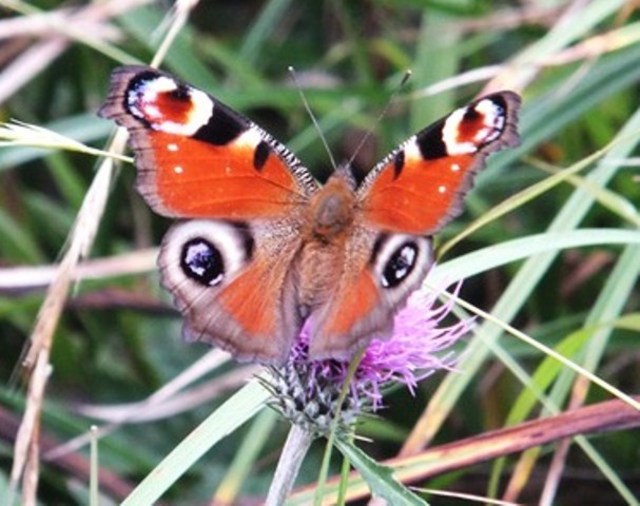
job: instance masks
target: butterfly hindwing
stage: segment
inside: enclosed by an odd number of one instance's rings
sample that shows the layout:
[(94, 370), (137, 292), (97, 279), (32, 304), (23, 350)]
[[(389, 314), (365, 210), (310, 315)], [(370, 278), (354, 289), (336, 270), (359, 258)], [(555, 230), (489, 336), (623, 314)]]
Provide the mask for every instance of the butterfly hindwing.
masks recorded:
[(173, 217), (200, 217), (234, 219), (270, 218), (284, 216), (297, 206), (303, 205), (317, 187), (315, 181), (292, 153), (251, 121), (207, 94), (161, 71), (142, 66), (125, 66), (114, 70), (107, 99), (99, 114), (115, 121), (129, 130), (130, 142), (135, 154), (138, 171), (137, 188), (153, 210), (163, 215)]
[(190, 220), (174, 225), (164, 238), (158, 262), (163, 286), (173, 294), (175, 302), (185, 318), (183, 333), (187, 339), (214, 344), (229, 351), (241, 361), (283, 362), (301, 325), (290, 276), (292, 262), (299, 245), (299, 237), (288, 237), (288, 228), (276, 223), (256, 225), (209, 220)]
[(354, 350), (363, 347), (374, 338), (386, 339), (392, 334), (394, 315), (405, 303), (409, 295), (419, 286), (433, 263), (432, 241), (428, 238), (406, 234), (380, 232), (361, 228), (351, 236), (346, 246), (346, 253), (342, 268), (342, 272), (330, 298), (311, 317), (311, 341), (309, 353), (313, 358), (324, 358), (328, 357), (349, 359)]
[(416, 234), (431, 235), (460, 213), (462, 199), (472, 185), (474, 175), (482, 168), (488, 155), (507, 146), (516, 146), (519, 142), (516, 126), (520, 99), (518, 95), (508, 90), (483, 97), (465, 107), (459, 109), (413, 136), (387, 157), (368, 174), (358, 192), (364, 219), (374, 226), (387, 230)]

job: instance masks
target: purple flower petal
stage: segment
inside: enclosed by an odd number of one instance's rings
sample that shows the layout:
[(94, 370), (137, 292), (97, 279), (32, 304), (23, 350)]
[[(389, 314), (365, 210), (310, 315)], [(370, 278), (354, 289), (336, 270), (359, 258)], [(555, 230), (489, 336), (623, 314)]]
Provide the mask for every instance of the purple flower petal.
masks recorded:
[[(393, 335), (387, 340), (374, 339), (368, 347), (356, 372), (351, 388), (351, 395), (359, 404), (366, 403), (374, 411), (382, 406), (382, 390), (393, 383), (403, 383), (414, 395), (418, 383), (438, 369), (451, 369), (455, 362), (451, 353), (447, 353), (442, 356), (437, 355), (452, 345), (471, 328), (473, 320), (462, 321), (443, 327), (442, 322), (450, 315), (453, 305), (452, 299), (442, 303), (437, 302), (439, 294), (423, 288), (413, 293), (409, 299), (405, 308), (398, 312), (395, 318)], [(316, 380), (308, 381), (306, 397), (312, 399), (321, 393), (324, 385), (343, 385), (348, 369), (348, 362), (331, 359), (308, 361), (308, 347), (309, 333), (305, 326), (300, 336), (286, 367), (292, 367), (304, 372), (307, 378)], [(460, 284), (455, 287), (454, 294), (458, 292)]]

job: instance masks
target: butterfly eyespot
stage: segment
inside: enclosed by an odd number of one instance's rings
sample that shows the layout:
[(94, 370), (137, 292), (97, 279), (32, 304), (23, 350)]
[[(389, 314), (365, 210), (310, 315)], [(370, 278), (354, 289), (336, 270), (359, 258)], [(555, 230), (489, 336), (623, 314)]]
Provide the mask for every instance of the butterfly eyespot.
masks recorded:
[(382, 276), (381, 283), (384, 288), (393, 288), (397, 286), (410, 275), (414, 268), (418, 257), (418, 246), (412, 242), (405, 242), (396, 249), (387, 261), (382, 271)]
[(252, 232), (249, 226), (243, 223), (229, 223), (211, 220), (189, 220), (173, 226), (163, 241), (158, 262), (161, 272), (161, 280), (164, 286), (172, 291), (197, 289), (204, 287), (215, 292), (231, 282), (251, 260), (255, 246)]
[(219, 249), (207, 241), (201, 238), (194, 238), (183, 245), (180, 262), (183, 272), (191, 279), (202, 285), (209, 286), (215, 286), (221, 283), (225, 276), (225, 267), (223, 257)]

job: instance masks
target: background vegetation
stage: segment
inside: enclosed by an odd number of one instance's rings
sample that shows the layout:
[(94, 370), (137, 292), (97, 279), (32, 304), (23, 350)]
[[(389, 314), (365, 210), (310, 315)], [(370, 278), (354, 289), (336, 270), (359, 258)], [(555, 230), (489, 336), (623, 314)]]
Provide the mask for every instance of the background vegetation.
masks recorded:
[[(297, 2), (291, 0), (192, 2), (107, 1), (91, 3), (23, 2), (0, 0), (0, 119), (33, 123), (94, 147), (104, 147), (114, 125), (96, 117), (112, 69), (120, 63), (148, 62), (161, 53), (162, 66), (249, 115), (290, 147), (322, 180), (331, 165), (286, 70), (292, 64), (337, 160), (350, 157), (367, 129), (374, 134), (354, 162), (364, 172), (407, 136), (489, 87), (518, 89), (524, 97), (520, 148), (494, 157), (467, 200), (466, 213), (439, 234), (441, 276), (450, 280), (466, 278), (461, 298), (492, 314), (492, 320), (479, 319), (474, 333), (458, 347), (462, 358), (456, 372), (440, 373), (423, 382), (414, 398), (402, 388), (388, 393), (380, 417), (365, 420), (358, 432), (372, 440), (362, 448), (378, 462), (412, 453), (418, 459), (389, 461), (412, 486), (540, 504), (637, 504), (640, 493), (640, 436), (636, 403), (627, 398), (599, 411), (591, 428), (583, 428), (573, 414), (614, 396), (505, 327), (507, 323), (629, 395), (640, 391), (640, 295), (637, 281), (640, 268), (640, 183), (634, 151), (640, 135), (640, 24), (632, 2), (617, 0), (566, 1), (396, 0)], [(98, 443), (101, 504), (119, 503), (197, 425), (243, 387), (256, 369), (235, 364), (179, 339), (180, 321), (158, 285), (154, 249), (169, 223), (152, 215), (132, 188), (135, 172), (128, 163), (119, 170), (87, 153), (35, 148), (52, 139), (47, 132), (14, 130), (2, 133), (19, 137), (0, 151), (0, 474), (0, 492), (7, 493), (11, 469), (38, 446), (15, 441), (19, 423), (39, 431), (40, 471), (27, 465), (26, 477), (39, 476), (38, 500), (43, 504), (88, 504), (92, 470), (87, 432), (94, 423), (104, 432)], [(195, 463), (180, 461), (187, 471), (174, 485), (162, 477), (150, 486), (169, 504), (254, 504), (266, 493), (288, 428), (270, 409), (251, 411), (251, 403), (221, 410), (225, 422), (249, 422), (198, 442), (205, 455)], [(506, 449), (482, 462), (486, 448), (472, 436), (567, 411), (544, 428), (551, 440), (521, 446), (513, 434), (500, 436), (491, 447)], [(435, 459), (422, 449), (452, 442), (466, 443), (471, 458), (437, 474), (430, 473)], [(314, 484), (325, 441), (321, 439), (305, 459), (298, 484)], [(30, 381), (20, 370), (17, 383), (9, 381), (30, 338), (35, 343), (29, 359), (40, 357)], [(375, 120), (408, 67), (414, 76), (398, 93), (380, 123)], [(460, 504), (464, 500), (426, 494), (432, 504)], [(85, 257), (96, 260), (82, 267), (82, 282), (76, 282), (76, 263)], [(36, 383), (46, 379), (48, 357), (52, 366), (43, 396)], [(34, 492), (27, 482), (19, 491), (27, 502)], [(299, 490), (297, 504), (310, 500)]]

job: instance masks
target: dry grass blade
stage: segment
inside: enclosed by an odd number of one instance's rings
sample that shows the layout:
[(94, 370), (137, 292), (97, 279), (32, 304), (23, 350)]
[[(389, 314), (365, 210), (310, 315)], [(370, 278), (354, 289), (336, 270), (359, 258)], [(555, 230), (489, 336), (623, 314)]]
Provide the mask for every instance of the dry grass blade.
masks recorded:
[(410, 103), (425, 97), (434, 96), (443, 92), (457, 88), (466, 85), (491, 79), (505, 71), (505, 66), (501, 65), (491, 65), (489, 66), (475, 68), (466, 72), (462, 72), (450, 78), (441, 80), (431, 85), (411, 93), (404, 97), (397, 100), (405, 100)]
[[(105, 208), (113, 171), (113, 160), (107, 158), (101, 165), (86, 195), (72, 230), (68, 249), (64, 256), (39, 312), (26, 355), (22, 364), (26, 370), (32, 373), (29, 384), (29, 395), (26, 411), (31, 414), (30, 418), (25, 417), (16, 440), (10, 487), (17, 491), (18, 482), (28, 465), (32, 475), (22, 478), (27, 483), (37, 482), (37, 466), (35, 461), (29, 466), (28, 450), (37, 440), (38, 432), (36, 423), (42, 408), (43, 394), (49, 369), (49, 357), (53, 336), (73, 280), (72, 274), (82, 257), (86, 256), (90, 248)], [(120, 132), (113, 141), (114, 149), (120, 151), (124, 150), (125, 132)], [(35, 487), (23, 490), (23, 501), (27, 504), (36, 500)]]
[[(106, 258), (91, 260), (78, 264), (71, 274), (73, 282), (83, 279), (101, 279), (126, 275), (139, 274), (152, 271), (156, 269), (157, 248), (151, 248)], [(44, 266), (0, 268), (0, 293), (18, 293), (26, 291), (39, 289), (49, 286), (55, 278), (58, 267), (53, 265)]]
[(638, 30), (637, 24), (632, 24), (603, 34), (599, 34), (584, 40), (577, 44), (545, 59), (544, 63), (546, 66), (563, 65), (586, 59), (598, 57), (610, 52), (621, 49), (638, 42)]
[[(83, 455), (76, 453), (71, 453), (50, 462), (50, 466), (61, 470), (73, 478), (85, 483), (89, 481), (90, 463)], [(102, 467), (99, 471), (99, 478), (100, 488), (103, 493), (119, 501), (125, 498), (133, 488), (131, 484), (112, 471)], [(14, 443), (19, 427), (19, 420), (12, 412), (0, 406), (0, 439), (9, 443)], [(51, 449), (59, 446), (60, 442), (45, 431), (41, 434), (39, 443), (45, 459), (47, 454)]]
[[(567, 65), (588, 58), (595, 58), (639, 42), (636, 27), (632, 25), (602, 34), (596, 35), (564, 50), (540, 59), (536, 64), (539, 68)], [(463, 86), (488, 80), (493, 80), (484, 88), (482, 95), (502, 89), (520, 89), (521, 83), (516, 79), (517, 73), (513, 73), (509, 65), (491, 65), (489, 66), (479, 67), (457, 74), (453, 77), (441, 80), (427, 87), (415, 91), (400, 100), (412, 102), (421, 98), (433, 96)]]
[(96, 419), (115, 423), (132, 422), (136, 423), (145, 422), (172, 417), (189, 410), (205, 405), (226, 392), (231, 392), (240, 387), (260, 371), (260, 366), (245, 366), (231, 371), (183, 392), (166, 399), (159, 401), (155, 400), (152, 405), (148, 400), (129, 404), (104, 406), (94, 405), (79, 406), (77, 411), (84, 415)]
[(161, 45), (156, 52), (150, 65), (156, 67), (160, 65), (171, 45), (189, 19), (189, 15), (199, 2), (199, 0), (178, 0), (174, 7), (171, 18), (167, 18), (168, 29), (166, 35), (163, 39)]
[(35, 504), (35, 483), (37, 483), (37, 467), (33, 469), (34, 463), (38, 462), (37, 446), (40, 425), (39, 416), (43, 400), (46, 383), (51, 371), (51, 367), (48, 361), (48, 355), (45, 351), (39, 354), (29, 386), (26, 408), (17, 433), (14, 448), (14, 459), (11, 473), (8, 503), (13, 504), (20, 479), (24, 470), (31, 460), (30, 473), (27, 481), (29, 484), (25, 487), (30, 493), (23, 493), (23, 504)]
[(54, 39), (37, 43), (32, 47), (25, 51), (21, 52), (21, 55), (5, 67), (0, 75), (0, 103), (4, 102), (17, 91), (30, 81), (38, 73), (49, 66), (54, 59), (58, 57), (67, 46), (67, 42), (61, 39)]
[(131, 157), (94, 148), (51, 130), (40, 126), (27, 123), (16, 120), (8, 123), (0, 123), (0, 147), (5, 147), (24, 146), (62, 150), (74, 151), (91, 155), (96, 156), (110, 157), (122, 161), (129, 162), (133, 162)]
[(563, 476), (563, 472), (566, 466), (566, 461), (570, 447), (572, 443), (572, 439), (565, 439), (560, 441), (554, 453), (553, 457), (540, 499), (540, 506), (552, 506), (560, 482)]
[[(394, 469), (396, 478), (404, 484), (420, 481), (482, 462), (525, 450), (573, 436), (624, 430), (640, 427), (640, 413), (622, 401), (615, 399), (542, 419), (526, 422), (513, 427), (483, 433), (477, 436), (432, 448), (410, 457), (386, 460), (383, 464)], [(361, 499), (368, 496), (368, 488), (353, 485), (347, 498), (349, 500)], [(296, 495), (309, 494), (313, 488), (303, 487), (295, 491)], [(333, 489), (338, 486), (339, 478), (335, 477), (326, 483)], [(360, 477), (355, 471), (349, 477), (349, 482), (353, 484)], [(633, 399), (640, 402), (640, 395)], [(291, 497), (292, 502), (297, 498)]]
[[(0, 39), (8, 39), (18, 37), (34, 36), (45, 37), (58, 33), (51, 27), (60, 26), (72, 19), (73, 11), (67, 7), (52, 11), (37, 13), (0, 20)], [(85, 24), (84, 28), (86, 32), (97, 38), (109, 40), (119, 36), (120, 31), (112, 27), (99, 22), (93, 23), (86, 20), (82, 20)]]
[[(31, 342), (31, 348), (22, 364), (29, 370), (35, 362), (35, 356), (43, 349), (48, 347), (73, 278), (72, 274), (83, 257), (88, 254), (105, 207), (111, 182), (113, 167), (113, 161), (109, 159), (103, 162), (96, 175), (86, 195), (71, 233), (70, 244), (57, 271), (56, 276), (49, 288), (47, 295), (37, 319)], [(123, 131), (113, 142), (115, 149), (124, 150), (125, 135)]]
[(529, 6), (525, 5), (521, 8), (517, 9), (507, 9), (476, 19), (471, 19), (463, 21), (460, 25), (461, 29), (467, 31), (480, 31), (509, 29), (516, 28), (527, 25), (535, 25), (552, 26), (556, 21), (558, 17), (564, 10), (564, 6), (539, 6), (533, 4)]
[[(519, 503), (513, 502), (512, 501), (495, 499), (488, 497), (456, 492), (448, 492), (439, 490), (422, 488), (423, 487), (411, 487), (414, 491), (435, 496), (436, 497), (449, 497), (464, 500), (470, 503), (475, 502), (487, 505), (504, 506), (523, 506)], [(372, 501), (369, 504), (371, 505)]]
[[(23, 52), (12, 62), (5, 67), (0, 75), (0, 104), (29, 82), (40, 72), (51, 65), (52, 61), (62, 54), (74, 40), (81, 41), (90, 46), (100, 44), (116, 35), (113, 29), (100, 26), (104, 20), (149, 2), (151, 0), (138, 0), (132, 1), (114, 0), (109, 2), (93, 3), (76, 10), (63, 9), (45, 15), (27, 4), (9, 0), (1, 0), (0, 6), (24, 14), (19, 25), (15, 19), (10, 27), (14, 37), (25, 36), (32, 36), (34, 28), (41, 30), (42, 39), (34, 44), (32, 48)], [(22, 27), (22, 34), (16, 29)]]
[[(220, 350), (214, 350), (206, 355), (169, 383), (147, 398), (139, 402), (122, 405), (104, 407), (100, 406), (79, 406), (78, 411), (86, 416), (106, 420), (108, 424), (97, 429), (93, 437), (104, 437), (127, 423), (141, 423), (170, 417), (182, 412), (196, 408), (218, 397), (225, 391), (234, 389), (243, 384), (260, 370), (259, 366), (248, 366), (234, 370), (182, 393), (180, 392), (188, 383), (198, 380), (206, 373), (228, 361), (228, 354)], [(92, 436), (91, 432), (86, 432), (48, 451), (43, 457), (48, 460), (55, 460), (78, 450), (88, 445)]]
[[(73, 274), (82, 258), (86, 256), (91, 247), (96, 231), (105, 208), (113, 172), (113, 159), (106, 159), (102, 163), (84, 199), (71, 233), (68, 248), (56, 272), (40, 310), (22, 365), (26, 371), (33, 373), (30, 379), (29, 391), (34, 393), (28, 397), (27, 411), (31, 416), (25, 419), (21, 425), (16, 441), (10, 488), (16, 491), (21, 477), (23, 482), (22, 499), (25, 504), (35, 504), (38, 473), (38, 456), (35, 445), (38, 437), (39, 420), (47, 376), (44, 372), (49, 367), (49, 358), (53, 336), (73, 280)], [(52, 29), (93, 47), (93, 41), (86, 34), (85, 27), (81, 30), (74, 30), (74, 22), (85, 21), (96, 21), (148, 1), (142, 0), (135, 2), (116, 0), (106, 3), (92, 4), (66, 17), (65, 22), (52, 22)], [(0, 103), (46, 65), (38, 66), (31, 56), (25, 63), (24, 54), (11, 64), (11, 68), (3, 73), (4, 83), (0, 81)], [(49, 63), (68, 46), (68, 41), (55, 32), (52, 40), (43, 43), (49, 48), (48, 57), (40, 60)], [(181, 1), (178, 19), (171, 26), (182, 26), (195, 2)], [(4, 0), (4, 5), (28, 15), (40, 15), (37, 11), (28, 5), (8, 0)], [(111, 144), (110, 151), (123, 152), (127, 135), (124, 130), (119, 130)], [(162, 47), (166, 50), (177, 34), (178, 30), (171, 30)], [(154, 62), (158, 64), (165, 52), (161, 51)]]

